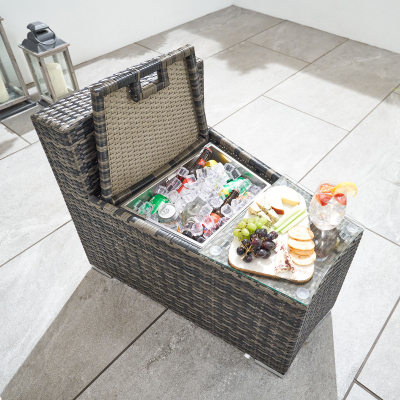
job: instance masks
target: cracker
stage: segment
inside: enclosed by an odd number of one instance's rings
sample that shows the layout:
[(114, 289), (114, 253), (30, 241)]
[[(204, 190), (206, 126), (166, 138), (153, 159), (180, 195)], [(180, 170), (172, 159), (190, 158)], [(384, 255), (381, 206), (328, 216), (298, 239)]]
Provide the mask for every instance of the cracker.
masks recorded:
[(292, 248), (298, 250), (308, 251), (314, 249), (315, 245), (313, 241), (312, 240), (304, 241), (295, 240), (291, 238), (289, 238), (288, 241), (288, 245)]
[(295, 249), (289, 246), (288, 246), (290, 251), (293, 253), (300, 255), (307, 256), (312, 255), (314, 253), (314, 249), (308, 250), (303, 250)]
[(308, 228), (303, 226), (295, 226), (288, 231), (288, 234), (290, 238), (301, 241), (306, 241), (311, 240), (315, 237), (314, 236), (313, 232)]
[(313, 251), (312, 255), (304, 256), (296, 254), (292, 252), (290, 252), (290, 256), (291, 256), (293, 262), (298, 265), (305, 266), (312, 264), (315, 261), (316, 257), (316, 253), (314, 252)]

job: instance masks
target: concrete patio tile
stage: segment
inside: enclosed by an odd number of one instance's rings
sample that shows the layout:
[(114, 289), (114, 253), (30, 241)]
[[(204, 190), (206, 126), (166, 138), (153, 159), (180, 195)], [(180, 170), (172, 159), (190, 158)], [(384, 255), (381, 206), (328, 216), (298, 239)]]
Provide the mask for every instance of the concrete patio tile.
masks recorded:
[(352, 129), (400, 83), (400, 54), (393, 53), (385, 50), (352, 41), (347, 41), (310, 65), (302, 71), (267, 93), (268, 97), (276, 100), (348, 130)]
[(346, 399), (347, 400), (375, 400), (375, 397), (374, 397), (361, 387), (356, 384), (355, 383)]
[(389, 321), (357, 380), (384, 400), (398, 400), (400, 391), (400, 349), (399, 344), (400, 320), (400, 307), (397, 306)]
[(24, 250), (55, 230), (71, 219), (52, 171), (40, 143), (36, 143), (0, 161), (0, 219), (1, 223), (0, 236), (0, 266)]
[(205, 60), (205, 107), (208, 125), (213, 126), (261, 95), (269, 89), (286, 79), (304, 67), (307, 63), (256, 45), (248, 42), (243, 42), (228, 49), (217, 55)]
[(100, 80), (108, 77), (127, 68), (155, 57), (159, 55), (157, 52), (147, 49), (137, 44), (131, 44), (107, 54), (78, 65), (75, 70), (79, 86), (81, 89)]
[(39, 105), (37, 106), (18, 114), (3, 120), (1, 122), (14, 132), (21, 136), (31, 144), (40, 141), (37, 134), (32, 123), (30, 116), (40, 111), (43, 107)]
[(86, 274), (90, 266), (72, 221), (0, 268), (0, 379), (0, 394), (35, 346)]
[(144, 46), (162, 53), (166, 53), (176, 49), (184, 45), (189, 44), (193, 45), (196, 51), (196, 55), (201, 58), (207, 58), (258, 33), (263, 31), (281, 22), (283, 20), (263, 14), (237, 7), (231, 6), (166, 31), (138, 42)]
[(216, 130), (281, 174), (286, 174), (297, 180), (301, 179), (313, 166), (345, 136), (348, 132), (296, 110), (262, 96), (215, 126)]
[(400, 244), (400, 215), (398, 205), (400, 201), (400, 138), (399, 134), (400, 124), (400, 96), (393, 93), (382, 103), (302, 180), (303, 184), (313, 190), (322, 179), (332, 177), (341, 181), (352, 181), (359, 187), (357, 197), (348, 201), (348, 213), (370, 229), (395, 242)]
[(57, 399), (73, 399), (90, 382), (164, 311), (163, 307), (138, 292), (116, 280), (107, 278), (92, 269), (88, 273), (34, 349), (3, 392), (2, 396), (3, 400), (28, 399), (52, 400)]
[(29, 146), (29, 143), (28, 143), (16, 134), (10, 130), (4, 125), (0, 123), (0, 159), (1, 159), (25, 147)]
[(395, 304), (400, 292), (400, 270), (397, 263), (400, 258), (400, 247), (367, 230), (366, 229), (360, 244), (335, 305), (332, 310), (332, 318), (338, 399), (342, 399), (366, 357)]
[(120, 400), (145, 399), (225, 399), (236, 400), (249, 399), (256, 400), (260, 399), (337, 400), (336, 390), (331, 321), (330, 316), (314, 331), (283, 379), (278, 377), (244, 357), (243, 353), (225, 342), (170, 311), (168, 311), (80, 396), (79, 400), (93, 400), (113, 399)]
[(307, 62), (312, 62), (348, 39), (342, 37), (294, 23), (289, 21), (284, 22), (247, 40), (262, 46), (291, 56)]

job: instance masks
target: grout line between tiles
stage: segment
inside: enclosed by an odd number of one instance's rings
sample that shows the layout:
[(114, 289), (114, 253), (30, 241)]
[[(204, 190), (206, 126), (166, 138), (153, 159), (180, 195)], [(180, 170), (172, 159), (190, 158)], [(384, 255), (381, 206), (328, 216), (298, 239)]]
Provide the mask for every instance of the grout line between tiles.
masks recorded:
[(28, 144), (28, 145), (20, 149), (15, 151), (15, 152), (9, 154), (1, 158), (0, 157), (0, 161), (1, 161), (7, 158), (8, 157), (13, 155), (19, 152), (20, 151), (25, 149), (31, 145), (32, 144)]
[(148, 50), (153, 51), (159, 54), (163, 54), (162, 53), (156, 50), (152, 49), (137, 42), (134, 42), (134, 44), (138, 45)]
[(158, 317), (154, 319), (152, 323), (147, 326), (144, 330), (117, 355), (104, 369), (81, 390), (72, 400), (75, 400), (89, 388), (101, 375), (119, 359), (134, 343), (152, 327), (168, 310), (168, 308), (166, 308)]
[[(203, 60), (205, 60), (221, 53), (237, 45), (247, 41), (249, 39), (270, 29), (286, 21), (287, 20), (283, 20), (268, 28), (253, 35), (247, 38), (243, 39), (243, 40), (232, 45), (217, 52), (209, 56), (204, 58)], [(247, 42), (250, 43), (252, 42)]]
[(365, 386), (359, 382), (357, 381), (355, 381), (353, 382), (362, 388), (368, 393), (375, 398), (379, 400), (384, 400), (379, 396), (377, 395)]
[(72, 221), (72, 219), (70, 219), (70, 220), (60, 226), (53, 231), (46, 235), (36, 242), (19, 253), (8, 260), (4, 263), (0, 265), (0, 268), (7, 264), (7, 263), (11, 261), (20, 255), (48, 237)]
[(281, 102), (269, 97), (264, 94), (262, 96), (268, 99), (278, 103), (295, 110), (311, 117), (321, 121), (325, 123), (329, 124), (344, 131), (349, 133), (350, 131), (347, 130), (341, 127), (317, 117), (303, 111), (295, 108), (296, 107), (293, 107)]
[(365, 229), (388, 241), (395, 245), (400, 247), (400, 244), (399, 244), (395, 242), (390, 239), (389, 239), (381, 234), (380, 234), (369, 228), (365, 226), (364, 225), (364, 229)]
[(15, 131), (12, 129), (8, 127), (8, 126), (1, 122), (1, 124), (5, 126), (8, 129), (14, 133), (29, 144), (30, 145), (34, 143), (31, 143), (20, 135)]
[(334, 149), (350, 135), (366, 118), (378, 107), (390, 96), (392, 92), (388, 92), (390, 93), (384, 97), (377, 105), (356, 124), (339, 142), (315, 164), (298, 182), (300, 182), (317, 166), (331, 153)]
[(248, 39), (244, 40), (248, 43), (261, 47), (261, 48), (269, 50), (277, 53), (294, 59), (308, 64), (308, 65), (312, 63), (311, 62), (303, 60), (293, 56), (280, 52), (274, 49), (269, 48), (253, 42), (250, 41), (249, 42)]

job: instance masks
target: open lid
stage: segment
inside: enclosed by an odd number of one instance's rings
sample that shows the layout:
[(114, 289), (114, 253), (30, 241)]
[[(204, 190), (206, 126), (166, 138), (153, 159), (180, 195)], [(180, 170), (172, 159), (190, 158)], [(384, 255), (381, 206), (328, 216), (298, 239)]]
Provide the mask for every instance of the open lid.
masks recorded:
[(203, 95), (193, 46), (187, 45), (172, 52), (126, 70), (91, 87), (91, 92), (102, 198), (116, 205), (145, 183), (150, 182), (162, 172), (166, 171), (208, 142), (208, 130), (205, 116)]

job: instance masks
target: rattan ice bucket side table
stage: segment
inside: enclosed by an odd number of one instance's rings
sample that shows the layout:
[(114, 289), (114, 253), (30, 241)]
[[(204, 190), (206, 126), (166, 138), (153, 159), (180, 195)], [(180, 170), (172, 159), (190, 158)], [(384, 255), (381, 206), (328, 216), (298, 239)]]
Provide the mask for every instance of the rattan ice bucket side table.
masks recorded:
[[(90, 263), (98, 269), (143, 293), (246, 353), (259, 362), (282, 375), (286, 372), (307, 336), (333, 307), (362, 235), (362, 229), (349, 219), (345, 221), (356, 226), (357, 235), (346, 236), (345, 227), (338, 233), (344, 236), (339, 240), (346, 244), (337, 248), (333, 261), (321, 279), (309, 302), (302, 301), (283, 288), (278, 288), (232, 269), (220, 261), (201, 254), (198, 248), (177, 235), (127, 212), (121, 208), (101, 198), (99, 164), (95, 138), (90, 87), (77, 92), (32, 116), (32, 120), (69, 210)], [(279, 174), (209, 127), (206, 139), (266, 181), (272, 184), (282, 179)], [(197, 59), (193, 74), (198, 74), (202, 96), (203, 78), (203, 62)], [(153, 73), (140, 80), (142, 88), (148, 83), (159, 84), (158, 73)], [(138, 190), (155, 178), (154, 173), (137, 184), (133, 190)], [(112, 76), (117, 80), (131, 73), (130, 69)], [(175, 162), (170, 162), (169, 166), (172, 170)]]

